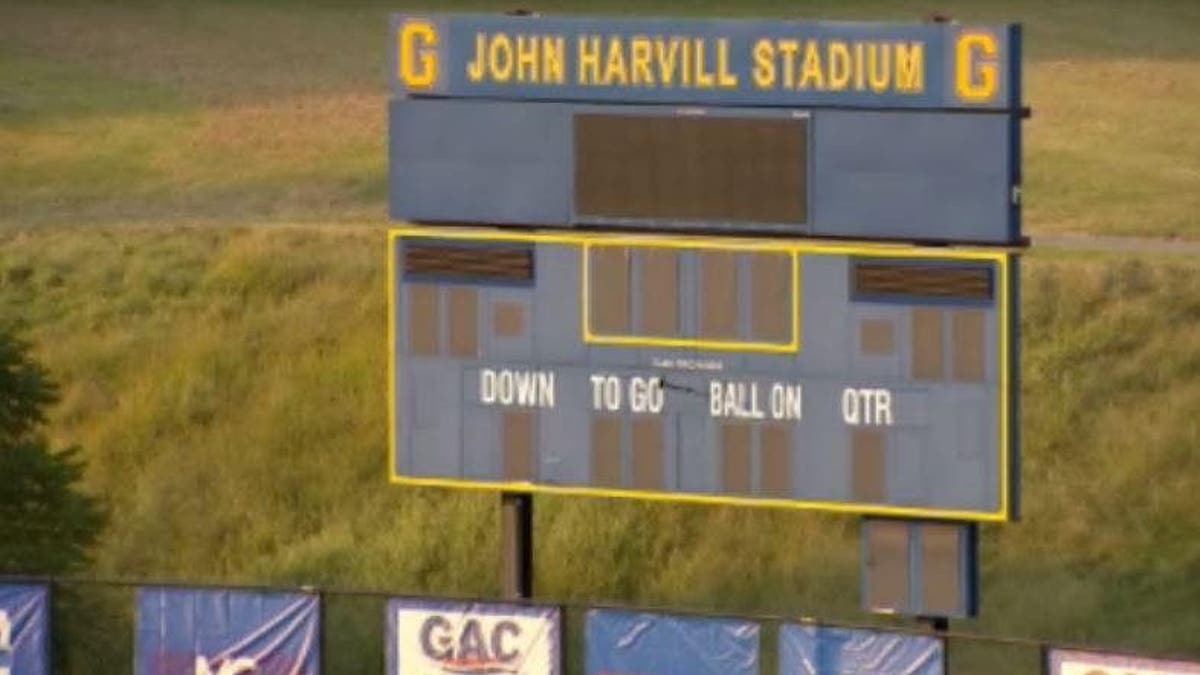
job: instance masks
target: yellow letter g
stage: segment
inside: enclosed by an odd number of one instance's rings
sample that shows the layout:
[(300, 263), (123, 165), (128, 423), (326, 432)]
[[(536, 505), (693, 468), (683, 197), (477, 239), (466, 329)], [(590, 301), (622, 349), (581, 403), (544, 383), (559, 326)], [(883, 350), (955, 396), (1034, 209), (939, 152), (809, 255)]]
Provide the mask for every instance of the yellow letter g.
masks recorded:
[(975, 33), (965, 32), (958, 37), (956, 45), (956, 93), (960, 100), (978, 103), (988, 102), (996, 96), (998, 88), (998, 61), (999, 47), (996, 39), (992, 34), (980, 32)]
[(438, 77), (438, 63), (437, 54), (438, 34), (434, 25), (426, 20), (408, 19), (401, 25), (398, 38), (398, 72), (400, 80), (408, 87), (414, 89), (429, 89), (436, 84)]

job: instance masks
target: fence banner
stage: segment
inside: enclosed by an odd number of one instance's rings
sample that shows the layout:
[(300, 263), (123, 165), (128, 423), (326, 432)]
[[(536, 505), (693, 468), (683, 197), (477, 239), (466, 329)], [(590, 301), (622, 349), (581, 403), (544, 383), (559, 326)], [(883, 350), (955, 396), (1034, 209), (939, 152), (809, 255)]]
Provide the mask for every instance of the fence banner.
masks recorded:
[(930, 636), (908, 635), (862, 629), (850, 629), (797, 624), (781, 625), (779, 639), (779, 674), (784, 675), (939, 675), (945, 672), (945, 646), (942, 640)]
[(1048, 675), (1191, 675), (1200, 674), (1200, 663), (1153, 659), (1086, 651), (1058, 649), (1052, 649), (1047, 653)]
[(319, 599), (315, 595), (299, 593), (276, 593), (155, 587), (138, 589), (135, 671), (137, 675), (319, 675), (320, 625)]
[(687, 617), (605, 610), (591, 610), (587, 613), (586, 630), (586, 671), (588, 675), (758, 675), (760, 630), (758, 623), (740, 620)]
[(49, 591), (46, 585), (20, 584), (0, 584), (0, 675), (45, 675), (50, 673), (49, 652)]
[(558, 675), (561, 671), (560, 661), (561, 615), (559, 608), (515, 605), (394, 599), (387, 604), (387, 673), (394, 675), (426, 675), (449, 674)]

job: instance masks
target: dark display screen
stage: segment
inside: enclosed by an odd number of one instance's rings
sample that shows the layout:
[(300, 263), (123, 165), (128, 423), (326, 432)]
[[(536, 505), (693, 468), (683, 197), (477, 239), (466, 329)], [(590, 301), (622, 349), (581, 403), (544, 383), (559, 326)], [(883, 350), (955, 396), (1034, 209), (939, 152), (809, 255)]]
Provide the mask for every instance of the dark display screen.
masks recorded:
[(693, 221), (718, 223), (805, 224), (807, 217), (807, 117), (789, 119), (580, 113), (574, 116), (575, 174), (575, 210), (578, 216), (655, 221)]

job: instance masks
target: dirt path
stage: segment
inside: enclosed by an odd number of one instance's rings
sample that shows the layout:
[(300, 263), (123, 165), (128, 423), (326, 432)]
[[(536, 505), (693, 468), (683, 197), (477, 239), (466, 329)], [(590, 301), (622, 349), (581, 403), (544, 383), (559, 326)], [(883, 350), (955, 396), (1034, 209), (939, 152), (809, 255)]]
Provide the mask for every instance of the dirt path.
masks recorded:
[(1034, 235), (1030, 237), (1034, 249), (1059, 249), (1069, 251), (1090, 251), (1110, 253), (1148, 253), (1193, 256), (1200, 256), (1200, 241), (1162, 238), (1123, 237), (1088, 235), (1048, 235), (1042, 236)]

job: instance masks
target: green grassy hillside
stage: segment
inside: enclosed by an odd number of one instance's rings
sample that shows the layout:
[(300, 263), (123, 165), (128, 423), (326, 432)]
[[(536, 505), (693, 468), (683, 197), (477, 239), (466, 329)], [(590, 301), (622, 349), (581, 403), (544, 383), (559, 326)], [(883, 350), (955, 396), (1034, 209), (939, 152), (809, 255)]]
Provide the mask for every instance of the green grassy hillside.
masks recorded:
[[(495, 496), (393, 487), (386, 483), (384, 47), (387, 7), (357, 4), (348, 9), (267, 3), (0, 4), (0, 319), (23, 321), (65, 394), (52, 423), (56, 442), (81, 444), (89, 461), (88, 488), (110, 499), (115, 518), (96, 556), (96, 575), (265, 583), (300, 583), (463, 595), (494, 594), (496, 530)], [(1200, 422), (1200, 269), (1193, 258), (1069, 255), (1034, 253), (1024, 267), (1024, 377), (1025, 522), (985, 530), (984, 616), (971, 630), (1200, 655), (1200, 495)], [(1084, 232), (1200, 237), (1200, 4), (1177, 2), (1028, 3), (942, 2), (938, 8), (964, 18), (1026, 20), (1032, 119), (1027, 125), (1027, 224), (1033, 234)], [(857, 522), (818, 515), (583, 499), (538, 498), (538, 594), (561, 600), (615, 601), (698, 609), (857, 618)], [(920, 18), (929, 8), (918, 2), (786, 3), (741, 3), (738, 13), (853, 18)], [(334, 640), (344, 654), (378, 654), (377, 611), (356, 605), (333, 609)], [(123, 642), (106, 641), (82, 625), (77, 672), (127, 672)], [(645, 14), (728, 13), (724, 2), (638, 3)], [(335, 673), (379, 672), (374, 661), (336, 655)], [(587, 5), (594, 12), (627, 12), (633, 3), (608, 0)], [(585, 3), (556, 0), (537, 7), (574, 12)], [(438, 6), (493, 9), (498, 6), (453, 2)], [(1013, 672), (995, 655), (993, 672)]]

